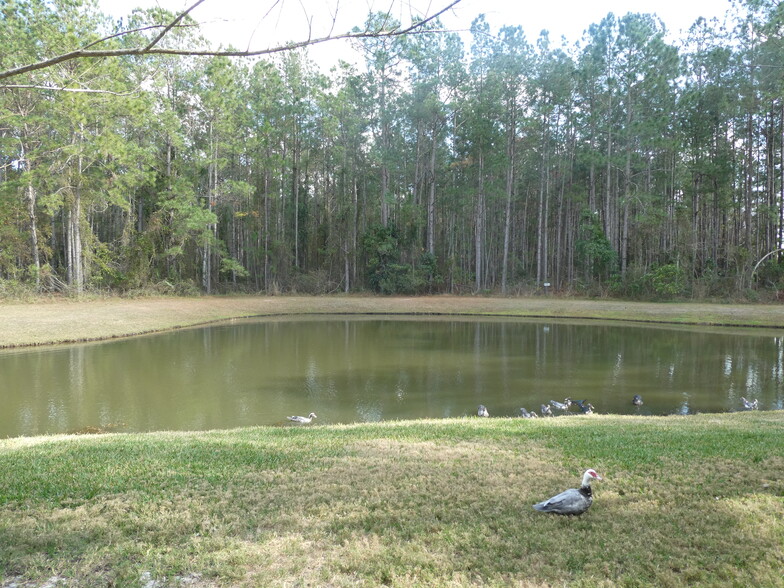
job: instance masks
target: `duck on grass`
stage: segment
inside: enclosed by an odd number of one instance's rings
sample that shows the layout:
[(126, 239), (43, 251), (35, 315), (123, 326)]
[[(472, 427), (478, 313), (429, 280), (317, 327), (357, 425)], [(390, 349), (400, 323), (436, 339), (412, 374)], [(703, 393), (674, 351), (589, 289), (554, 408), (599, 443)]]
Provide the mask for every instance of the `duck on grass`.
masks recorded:
[(590, 507), (593, 501), (592, 490), (590, 484), (592, 479), (602, 480), (595, 470), (589, 469), (584, 472), (581, 486), (577, 489), (573, 488), (560, 493), (547, 500), (533, 505), (533, 508), (539, 511), (563, 515), (580, 515), (587, 511)]

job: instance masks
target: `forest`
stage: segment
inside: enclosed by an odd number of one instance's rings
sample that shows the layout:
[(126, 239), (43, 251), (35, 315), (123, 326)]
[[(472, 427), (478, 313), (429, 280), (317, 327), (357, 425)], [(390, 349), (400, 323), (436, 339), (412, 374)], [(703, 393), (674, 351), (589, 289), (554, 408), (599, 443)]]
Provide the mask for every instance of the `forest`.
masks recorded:
[[(152, 55), (74, 59), (0, 79), (0, 295), (37, 292), (181, 293), (327, 293), (338, 292), (496, 294), (559, 293), (653, 299), (681, 298), (775, 300), (784, 283), (784, 2), (743, 0), (732, 5), (722, 22), (698, 19), (683, 39), (669, 43), (663, 23), (653, 14), (608, 15), (577, 39), (555, 43), (545, 32), (531, 41), (513, 24), (494, 31), (480, 14), (467, 34), (443, 30), (438, 21), (427, 22), (428, 33), (352, 39), (364, 64), (338, 63), (327, 73), (316, 67), (306, 46), (263, 57)], [(98, 42), (107, 49), (146, 42), (157, 33), (148, 26), (174, 17), (160, 9), (135, 11), (120, 23), (102, 14), (92, 0), (0, 0), (0, 73)], [(198, 27), (177, 27), (167, 33), (167, 46), (186, 48), (200, 44)], [(389, 15), (370, 13), (364, 25), (389, 20)]]

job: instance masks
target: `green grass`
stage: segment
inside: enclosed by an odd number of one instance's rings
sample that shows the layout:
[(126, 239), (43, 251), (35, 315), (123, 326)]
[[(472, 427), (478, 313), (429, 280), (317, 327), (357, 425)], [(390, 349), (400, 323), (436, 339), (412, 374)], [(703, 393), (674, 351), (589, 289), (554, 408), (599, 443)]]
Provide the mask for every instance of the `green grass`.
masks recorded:
[[(160, 433), (0, 440), (0, 586), (25, 582), (38, 587), (53, 576), (72, 586), (139, 586), (152, 577), (161, 586), (256, 586), (551, 586), (784, 586), (784, 413), (762, 412), (678, 417), (571, 416), (552, 419), (457, 419), (289, 428), (270, 427), (199, 433)], [(596, 483), (593, 509), (581, 517), (558, 517), (533, 511), (531, 504), (578, 483), (583, 469), (594, 467), (606, 480)]]

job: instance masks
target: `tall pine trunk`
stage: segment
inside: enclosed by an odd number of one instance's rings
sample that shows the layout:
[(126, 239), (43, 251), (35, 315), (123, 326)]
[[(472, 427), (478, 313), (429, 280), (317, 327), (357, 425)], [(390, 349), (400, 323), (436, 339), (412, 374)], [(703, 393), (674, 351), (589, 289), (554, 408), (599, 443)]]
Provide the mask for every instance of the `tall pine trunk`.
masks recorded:
[(30, 230), (31, 252), (35, 277), (35, 285), (38, 292), (41, 288), (41, 279), (40, 272), (41, 268), (36, 217), (36, 191), (32, 181), (30, 160), (26, 160), (25, 166), (27, 177), (27, 188), (26, 186), (28, 214), (30, 225)]
[(435, 256), (436, 249), (435, 244), (435, 211), (436, 189), (436, 166), (437, 144), (437, 123), (433, 123), (432, 132), (430, 163), (429, 179), (430, 183), (427, 204), (427, 250), (430, 255)]
[(66, 216), (66, 233), (67, 281), (72, 290), (77, 294), (83, 293), (85, 279), (83, 257), (83, 244), (81, 230), (82, 205), (81, 201), (82, 191), (83, 157), (81, 153), (83, 138), (83, 125), (80, 125), (80, 130), (75, 139), (78, 145), (79, 154), (76, 160), (76, 174), (71, 197)]
[(478, 158), (479, 167), (478, 190), (475, 213), (475, 272), (476, 276), (475, 283), (475, 289), (477, 293), (482, 290), (484, 284), (483, 277), (483, 246), (484, 240), (485, 218), (484, 167), (484, 153), (482, 148), (480, 148)]

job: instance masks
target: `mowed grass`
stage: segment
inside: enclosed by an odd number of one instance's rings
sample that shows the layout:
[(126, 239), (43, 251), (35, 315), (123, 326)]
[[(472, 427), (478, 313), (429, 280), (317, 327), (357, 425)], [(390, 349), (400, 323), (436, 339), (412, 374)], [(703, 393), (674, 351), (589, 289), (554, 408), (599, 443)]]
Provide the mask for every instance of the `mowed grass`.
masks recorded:
[[(784, 414), (773, 412), (676, 417), (569, 416), (550, 419), (464, 419), (393, 422), (344, 426), (270, 427), (199, 433), (166, 433), (0, 440), (0, 585), (40, 585), (53, 578), (67, 586), (163, 586), (561, 586), (784, 586)], [(605, 479), (594, 484), (595, 505), (582, 517), (559, 517), (533, 511), (531, 504), (577, 484), (585, 468), (594, 467)]]

